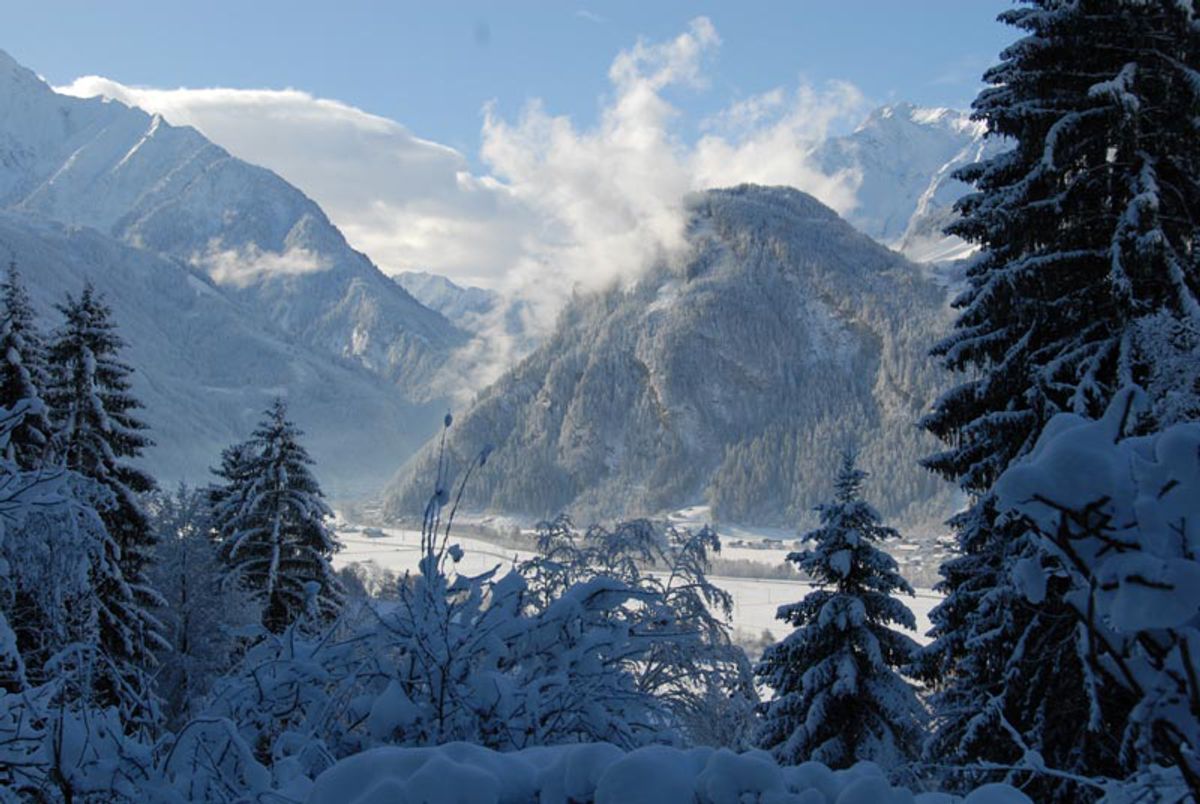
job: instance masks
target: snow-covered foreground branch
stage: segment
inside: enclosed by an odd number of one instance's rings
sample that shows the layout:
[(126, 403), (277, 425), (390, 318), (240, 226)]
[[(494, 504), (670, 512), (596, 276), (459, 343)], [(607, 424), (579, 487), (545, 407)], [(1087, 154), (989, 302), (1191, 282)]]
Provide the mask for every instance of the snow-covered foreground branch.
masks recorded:
[(539, 802), (594, 802), (598, 804), (671, 804), (678, 802), (704, 804), (913, 804), (1032, 804), (1029, 798), (1008, 784), (985, 785), (963, 798), (936, 792), (918, 793), (890, 785), (880, 767), (866, 761), (838, 772), (816, 762), (780, 767), (766, 751), (740, 752), (707, 748), (680, 749), (657, 745), (626, 752), (610, 744), (598, 743), (532, 748), (504, 754), (464, 742), (427, 748), (384, 747), (357, 754), (336, 764), (317, 779), (306, 804), (392, 804), (396, 802), (461, 803)]

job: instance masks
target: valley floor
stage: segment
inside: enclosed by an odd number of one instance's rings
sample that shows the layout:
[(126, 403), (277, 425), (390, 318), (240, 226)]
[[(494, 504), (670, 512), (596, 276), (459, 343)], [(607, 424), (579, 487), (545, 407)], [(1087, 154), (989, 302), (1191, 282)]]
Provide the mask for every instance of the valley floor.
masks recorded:
[[(713, 576), (709, 578), (733, 596), (734, 606), (731, 621), (736, 641), (743, 643), (760, 641), (763, 631), (770, 631), (774, 641), (783, 636), (791, 627), (775, 619), (775, 612), (780, 605), (801, 600), (814, 587), (805, 581)], [(420, 547), (420, 532), (414, 529), (361, 527), (353, 524), (340, 524), (337, 535), (344, 548), (332, 559), (336, 569), (355, 563), (373, 562), (382, 569), (398, 574), (417, 570)], [(464, 552), (457, 569), (466, 574), (478, 574), (500, 566), (503, 571), (513, 564), (533, 557), (531, 552), (502, 546), (477, 538), (454, 536), (452, 541), (460, 545)], [(929, 613), (942, 598), (930, 589), (918, 589), (915, 598), (901, 598), (916, 616), (917, 631), (911, 635), (922, 643), (930, 627)], [(744, 558), (775, 565), (782, 562), (791, 547), (769, 550), (723, 546), (721, 557)]]

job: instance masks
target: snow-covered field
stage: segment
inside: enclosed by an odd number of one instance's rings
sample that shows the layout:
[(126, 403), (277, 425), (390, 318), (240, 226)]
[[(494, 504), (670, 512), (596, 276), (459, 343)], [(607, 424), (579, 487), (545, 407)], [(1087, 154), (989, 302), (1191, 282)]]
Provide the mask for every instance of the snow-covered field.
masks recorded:
[[(778, 639), (791, 628), (774, 618), (778, 606), (801, 599), (812, 589), (810, 584), (798, 581), (719, 577), (712, 579), (734, 597), (734, 607), (731, 624), (738, 635), (754, 639), (767, 629)], [(417, 530), (392, 528), (362, 528), (347, 526), (338, 529), (338, 537), (345, 547), (334, 557), (335, 569), (354, 563), (372, 561), (380, 567), (399, 574), (416, 570), (419, 557), (420, 534)], [(477, 574), (499, 566), (504, 569), (519, 561), (532, 557), (530, 553), (500, 546), (478, 539), (454, 536), (451, 541), (460, 545), (465, 553), (458, 565), (459, 571), (468, 574)], [(929, 630), (929, 612), (941, 598), (930, 590), (918, 589), (916, 598), (903, 598), (916, 617), (918, 628), (914, 638), (925, 642), (924, 634)], [(787, 550), (761, 550), (724, 547), (721, 553), (722, 557), (737, 557), (777, 564), (784, 560)], [(368, 536), (364, 531), (383, 535)]]
[[(418, 530), (393, 528), (370, 528), (350, 530), (339, 528), (336, 535), (344, 547), (333, 559), (335, 569), (354, 563), (372, 561), (382, 568), (400, 574), (406, 571), (416, 571), (420, 555), (420, 534)], [(451, 542), (459, 545), (465, 553), (457, 566), (460, 573), (477, 574), (491, 569), (499, 565), (504, 569), (514, 562), (532, 558), (532, 553), (507, 548), (477, 539), (453, 536)], [(383, 533), (383, 536), (370, 536), (362, 531)]]

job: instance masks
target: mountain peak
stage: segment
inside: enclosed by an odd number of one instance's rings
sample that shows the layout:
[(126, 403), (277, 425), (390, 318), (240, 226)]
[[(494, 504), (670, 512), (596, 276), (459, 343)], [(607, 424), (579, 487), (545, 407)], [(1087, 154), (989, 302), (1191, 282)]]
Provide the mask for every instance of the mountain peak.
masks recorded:
[(782, 185), (761, 185), (749, 183), (744, 183), (733, 187), (712, 189), (704, 192), (703, 196), (714, 200), (723, 199), (733, 203), (760, 206), (774, 214), (786, 214), (795, 218), (824, 221), (841, 221), (837, 213), (815, 197), (794, 187)]
[(35, 73), (21, 64), (8, 53), (0, 48), (0, 93), (8, 93), (15, 91), (47, 93), (52, 92), (48, 84)]
[[(52, 221), (70, 228), (87, 228), (123, 247), (208, 273), (207, 290), (237, 303), (259, 325), (281, 334), (318, 364), (345, 363), (366, 382), (394, 386), (405, 405), (432, 394), (428, 380), (468, 336), (382, 275), (366, 256), (354, 251), (313, 201), (273, 172), (236, 159), (191, 127), (174, 127), (159, 117), (120, 102), (61, 95), (6, 53), (0, 56), (0, 212)], [(297, 374), (279, 387), (305, 388)], [(114, 304), (128, 303), (114, 294)]]
[(922, 107), (909, 102), (897, 102), (879, 107), (871, 112), (863, 123), (856, 129), (856, 133), (887, 128), (902, 128), (907, 127), (936, 128), (971, 136), (982, 132), (980, 128), (981, 124), (970, 119), (969, 113), (959, 110), (942, 107)]

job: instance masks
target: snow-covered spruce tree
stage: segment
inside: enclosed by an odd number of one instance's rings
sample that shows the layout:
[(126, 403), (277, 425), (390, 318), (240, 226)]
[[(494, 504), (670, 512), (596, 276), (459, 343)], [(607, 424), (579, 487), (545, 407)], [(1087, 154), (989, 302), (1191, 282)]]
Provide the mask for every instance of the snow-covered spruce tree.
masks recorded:
[(299, 440), (302, 434), (288, 418), (286, 403), (277, 397), (248, 441), (225, 451), (218, 474), (227, 481), (210, 492), (221, 557), (230, 574), (229, 583), (243, 585), (262, 607), (262, 624), (273, 633), (280, 633), (305, 611), (308, 583), (318, 584), (317, 604), (323, 616), (335, 616), (345, 596), (329, 560), (340, 546), (325, 522), (332, 514), (309, 467), (314, 463)]
[[(220, 480), (205, 489), (208, 522), (213, 533), (219, 537), (223, 534), (231, 533), (235, 525), (234, 520), (244, 505), (250, 490), (254, 460), (253, 443), (248, 441), (233, 444), (223, 450), (220, 457), (220, 465), (209, 470)], [(226, 582), (233, 582), (228, 577)]]
[(117, 357), (125, 344), (116, 332), (110, 309), (88, 283), (78, 298), (69, 297), (59, 308), (66, 320), (50, 344), (48, 359), (50, 382), (46, 395), (56, 433), (57, 449), (65, 468), (94, 481), (108, 497), (98, 508), (109, 537), (109, 548), (93, 569), (96, 592), (99, 599), (99, 633), (107, 670), (96, 680), (103, 699), (120, 707), (123, 720), (133, 729), (151, 721), (154, 707), (149, 672), (154, 665), (153, 651), (166, 645), (161, 626), (150, 611), (162, 602), (147, 578), (156, 537), (138, 495), (154, 489), (154, 479), (125, 461), (139, 457), (143, 449), (151, 444), (134, 412), (142, 406), (130, 392), (130, 368)]
[[(45, 344), (35, 322), (31, 303), (15, 263), (10, 263), (3, 289), (3, 317), (0, 321), (0, 406), (11, 410), (23, 400), (41, 401), (47, 385)], [(53, 431), (46, 410), (28, 411), (15, 430), (8, 436), (7, 458), (22, 469), (36, 469), (46, 460)]]
[[(969, 287), (955, 303), (961, 311), (952, 334), (934, 348), (948, 366), (970, 376), (936, 402), (922, 424), (949, 446), (926, 460), (927, 467), (957, 482), (971, 496), (970, 508), (954, 520), (961, 554), (943, 567), (945, 601), (933, 614), (935, 641), (922, 657), (919, 674), (936, 687), (934, 754), (943, 760), (1009, 762), (1021, 756), (1005, 728), (1012, 725), (1050, 766), (1083, 774), (1120, 775), (1114, 724), (1123, 720), (1123, 696), (1104, 695), (1106, 713), (1090, 719), (1081, 663), (1074, 649), (1075, 617), (1054, 585), (1037, 605), (1014, 590), (1010, 569), (1037, 549), (1016, 530), (997, 525), (991, 488), (1001, 471), (1032, 448), (1047, 421), (1061, 411), (1099, 416), (1118, 387), (1136, 381), (1154, 389), (1149, 424), (1165, 424), (1200, 413), (1197, 365), (1200, 360), (1200, 254), (1195, 247), (1200, 196), (1200, 139), (1195, 111), (1200, 103), (1200, 36), (1191, 4), (1126, 0), (1027, 0), (1000, 18), (1026, 33), (984, 77), (990, 85), (974, 102), (974, 117), (987, 123), (990, 136), (1009, 139), (1012, 149), (962, 170), (957, 176), (977, 189), (959, 202), (961, 217), (948, 230), (982, 247), (968, 272)], [(1083, 795), (1059, 782), (1047, 781), (1039, 797)]]
[(822, 525), (802, 538), (816, 544), (811, 550), (789, 554), (789, 559), (812, 578), (817, 587), (798, 603), (781, 606), (776, 617), (796, 627), (789, 636), (766, 650), (755, 672), (775, 695), (761, 706), (763, 717), (759, 743), (781, 761), (794, 764), (812, 759), (836, 768), (848, 767), (860, 760), (872, 760), (887, 768), (916, 758), (924, 737), (925, 712), (911, 685), (899, 674), (918, 650), (915, 641), (890, 625), (915, 628), (914, 615), (892, 594), (914, 592), (897, 570), (897, 563), (876, 544), (900, 535), (882, 524), (878, 514), (860, 495), (866, 473), (856, 467), (853, 454), (846, 453), (836, 477), (834, 501), (818, 507)]

